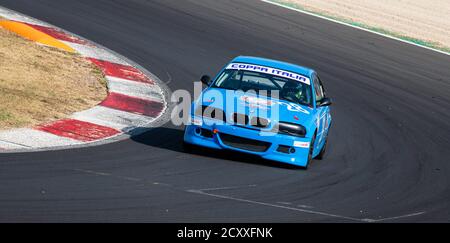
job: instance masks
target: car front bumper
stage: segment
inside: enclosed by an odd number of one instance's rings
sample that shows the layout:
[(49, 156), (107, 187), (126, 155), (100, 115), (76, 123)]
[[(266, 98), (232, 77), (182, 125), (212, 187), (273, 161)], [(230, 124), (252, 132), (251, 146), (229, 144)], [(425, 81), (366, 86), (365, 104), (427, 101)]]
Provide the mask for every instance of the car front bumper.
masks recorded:
[(228, 124), (221, 125), (212, 123), (207, 124), (203, 122), (186, 126), (184, 137), (184, 141), (190, 144), (216, 149), (226, 149), (256, 155), (265, 159), (305, 167), (308, 161), (309, 146), (311, 138), (306, 137), (304, 138), (268, 132), (263, 132), (259, 130)]

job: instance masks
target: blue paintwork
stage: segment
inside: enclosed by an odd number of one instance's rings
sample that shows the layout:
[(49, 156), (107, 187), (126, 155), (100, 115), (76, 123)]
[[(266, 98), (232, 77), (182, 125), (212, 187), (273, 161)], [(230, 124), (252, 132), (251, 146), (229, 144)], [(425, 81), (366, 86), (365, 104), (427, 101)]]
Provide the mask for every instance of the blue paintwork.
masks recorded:
[[(237, 112), (248, 115), (250, 119), (258, 113), (254, 108), (248, 106), (243, 97), (245, 93), (235, 91), (216, 88), (210, 86), (203, 91), (198, 100), (194, 101), (191, 106), (191, 121), (197, 121), (187, 125), (186, 126), (184, 137), (186, 143), (217, 149), (227, 149), (257, 155), (265, 159), (272, 160), (299, 166), (307, 166), (308, 158), (309, 148), (295, 147), (295, 153), (288, 154), (276, 151), (279, 145), (294, 146), (294, 142), (303, 142), (310, 143), (315, 132), (316, 134), (316, 140), (314, 144), (313, 157), (318, 155), (325, 143), (331, 123), (330, 107), (311, 107), (295, 104), (288, 101), (273, 99), (269, 99), (273, 103), (279, 102), (279, 120), (292, 123), (299, 124), (305, 127), (307, 131), (305, 137), (301, 137), (281, 134), (276, 134), (270, 131), (279, 121), (271, 116), (272, 112), (271, 106), (267, 106), (267, 114), (262, 113), (257, 116), (271, 119), (269, 127), (262, 129), (256, 129), (250, 125), (240, 126), (198, 116), (195, 116), (194, 112), (199, 105), (206, 105), (210, 107), (218, 107), (224, 110), (227, 118), (232, 116), (232, 113)], [(312, 81), (315, 71), (311, 69), (292, 64), (268, 59), (252, 57), (237, 57), (229, 63), (245, 63), (258, 65), (275, 68), (297, 73), (307, 77), (311, 79), (311, 84), (314, 94), (314, 85), (312, 85)], [(224, 133), (260, 141), (271, 142), (270, 148), (264, 152), (255, 152), (228, 146), (223, 143), (220, 137), (220, 133)], [(220, 132), (211, 138), (202, 137), (195, 132), (198, 126), (211, 131), (216, 129)], [(237, 110), (229, 109), (226, 104), (237, 104)], [(231, 100), (225, 100), (215, 99), (218, 97), (226, 97), (226, 91)], [(246, 97), (255, 98), (259, 96), (249, 94), (245, 94)], [(213, 83), (217, 77), (215, 77)]]

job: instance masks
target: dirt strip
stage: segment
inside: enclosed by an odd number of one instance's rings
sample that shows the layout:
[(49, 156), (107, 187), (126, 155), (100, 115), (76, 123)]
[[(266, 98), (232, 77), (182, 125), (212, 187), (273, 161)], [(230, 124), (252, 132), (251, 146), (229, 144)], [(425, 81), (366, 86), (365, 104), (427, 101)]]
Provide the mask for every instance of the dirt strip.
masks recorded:
[(27, 127), (63, 118), (75, 112), (89, 108), (101, 102), (107, 96), (106, 81), (101, 71), (90, 62), (78, 55), (34, 43), (0, 27), (0, 130), (21, 127)]
[(303, 9), (324, 14), (324, 15), (336, 17), (339, 19), (345, 19), (349, 22), (366, 25), (375, 28), (380, 28), (384, 30), (405, 36), (423, 40), (429, 43), (423, 43), (429, 46), (433, 46), (450, 51), (450, 1), (446, 0), (379, 0), (375, 1), (371, 0), (316, 0), (312, 1), (306, 0), (277, 0), (273, 2), (282, 2), (289, 3), (290, 7), (297, 5)]

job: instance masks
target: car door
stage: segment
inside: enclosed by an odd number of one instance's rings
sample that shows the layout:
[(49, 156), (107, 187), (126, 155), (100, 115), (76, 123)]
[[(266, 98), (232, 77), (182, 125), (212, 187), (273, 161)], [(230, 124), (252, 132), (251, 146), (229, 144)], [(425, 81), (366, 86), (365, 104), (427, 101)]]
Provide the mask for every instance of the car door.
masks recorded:
[[(324, 112), (324, 122), (323, 120), (324, 128), (324, 135), (325, 139), (327, 138), (330, 126), (331, 120), (330, 106), (324, 106), (326, 107), (322, 107)], [(327, 98), (327, 96), (321, 80), (319, 76), (318, 78), (319, 86), (322, 92), (323, 98)]]
[(321, 101), (327, 96), (325, 96), (325, 92), (319, 77), (316, 75), (314, 75), (313, 82), (314, 88), (314, 92), (316, 103), (317, 117), (316, 122), (317, 130), (315, 146), (315, 150), (319, 150), (323, 145), (326, 139), (327, 134), (328, 130), (329, 116), (329, 107), (327, 106), (322, 107), (318, 105), (322, 102)]

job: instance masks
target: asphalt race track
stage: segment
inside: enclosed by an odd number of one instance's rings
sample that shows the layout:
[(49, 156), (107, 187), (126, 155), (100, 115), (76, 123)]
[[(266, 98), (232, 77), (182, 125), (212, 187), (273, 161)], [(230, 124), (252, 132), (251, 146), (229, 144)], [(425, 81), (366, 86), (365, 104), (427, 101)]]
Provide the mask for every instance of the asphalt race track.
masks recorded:
[(307, 171), (242, 155), (209, 151), (187, 154), (182, 152), (182, 127), (167, 125), (130, 140), (96, 147), (62, 151), (15, 154), (0, 154), (0, 221), (7, 222), (299, 222), (450, 222), (450, 56), (445, 55), (258, 1), (210, 0), (187, 1), (165, 0), (157, 1), (81, 0), (77, 1), (63, 0), (0, 0), (0, 5), (51, 23), (99, 43), (135, 61), (160, 77), (173, 90), (182, 89), (193, 90), (192, 82), (204, 74), (214, 75), (224, 64), (237, 55), (251, 55), (279, 59), (311, 67), (319, 72), (329, 95), (335, 100), (332, 109), (334, 122), (330, 136), (329, 153), (324, 161), (314, 161)]

